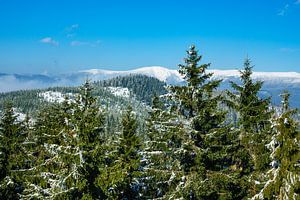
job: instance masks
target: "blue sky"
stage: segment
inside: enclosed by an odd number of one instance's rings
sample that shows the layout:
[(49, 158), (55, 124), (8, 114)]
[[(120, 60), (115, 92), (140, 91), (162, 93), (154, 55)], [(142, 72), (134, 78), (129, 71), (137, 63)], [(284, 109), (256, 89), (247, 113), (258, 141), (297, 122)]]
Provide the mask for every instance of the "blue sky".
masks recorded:
[(29, 0), (25, 1), (15, 0), (0, 0), (0, 73), (62, 73), (91, 68), (98, 68), (118, 70), (125, 70), (145, 66), (157, 65), (177, 69), (177, 64), (181, 63), (187, 48), (190, 44), (195, 44), (203, 56), (203, 62), (211, 62), (214, 69), (236, 69), (242, 67), (243, 61), (247, 55), (252, 59), (256, 71), (300, 71), (300, 0), (214, 0), (92, 0)]

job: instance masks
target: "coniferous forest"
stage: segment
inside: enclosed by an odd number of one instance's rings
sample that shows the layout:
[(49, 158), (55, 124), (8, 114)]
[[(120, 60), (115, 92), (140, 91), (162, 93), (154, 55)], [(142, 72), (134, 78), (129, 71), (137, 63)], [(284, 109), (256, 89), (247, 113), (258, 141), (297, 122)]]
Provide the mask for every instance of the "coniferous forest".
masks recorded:
[[(206, 71), (211, 64), (203, 64), (195, 45), (188, 49), (183, 63), (179, 65), (179, 72), (184, 78), (185, 84), (164, 86), (157, 81), (151, 90), (141, 88), (132, 82), (126, 82), (127, 86), (138, 92), (137, 101), (152, 97), (152, 102), (145, 102), (143, 118), (129, 102), (125, 109), (120, 109), (121, 116), (116, 119), (112, 117), (112, 110), (102, 104), (101, 91), (95, 96), (95, 85), (107, 86), (108, 82), (92, 83), (88, 80), (79, 88), (76, 97), (71, 99), (66, 96), (62, 103), (50, 103), (37, 106), (33, 116), (27, 115), (24, 120), (20, 120), (14, 111), (15, 101), (7, 101), (2, 110), (0, 124), (0, 199), (62, 199), (121, 199), (125, 200), (138, 199), (187, 199), (192, 200), (265, 199), (300, 200), (300, 129), (297, 117), (298, 111), (289, 106), (289, 91), (282, 91), (282, 107), (272, 107), (270, 98), (263, 98), (259, 95), (263, 82), (252, 80), (253, 65), (248, 57), (244, 63), (244, 68), (240, 70), (240, 83), (231, 82), (231, 90), (219, 90), (222, 80), (212, 79), (213, 74)], [(115, 82), (115, 87), (122, 83), (122, 78)], [(153, 96), (148, 92), (152, 91), (157, 94)], [(142, 83), (144, 78), (140, 77)]]

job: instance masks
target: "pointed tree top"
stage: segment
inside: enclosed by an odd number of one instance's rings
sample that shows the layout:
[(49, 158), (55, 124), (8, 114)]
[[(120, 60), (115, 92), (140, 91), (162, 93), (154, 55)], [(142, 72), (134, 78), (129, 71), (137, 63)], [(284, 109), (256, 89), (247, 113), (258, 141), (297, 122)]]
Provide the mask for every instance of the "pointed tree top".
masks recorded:
[(282, 106), (283, 112), (288, 110), (289, 108), (289, 100), (290, 94), (286, 89), (285, 92), (284, 90), (282, 94), (279, 95), (282, 97)]

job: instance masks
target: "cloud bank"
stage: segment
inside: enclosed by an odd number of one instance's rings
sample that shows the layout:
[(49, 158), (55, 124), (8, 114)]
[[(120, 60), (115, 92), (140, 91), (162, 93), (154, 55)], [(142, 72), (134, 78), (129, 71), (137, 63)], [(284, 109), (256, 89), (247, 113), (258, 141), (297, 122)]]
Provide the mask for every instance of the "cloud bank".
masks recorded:
[(6, 92), (20, 90), (24, 90), (42, 88), (47, 87), (47, 85), (35, 80), (21, 81), (17, 79), (14, 75), (6, 75), (8, 76), (4, 76), (0, 77), (0, 92)]
[(99, 40), (91, 42), (87, 41), (83, 41), (73, 40), (75, 41), (71, 41), (70, 44), (72, 46), (88, 46), (95, 47), (97, 46), (102, 42)]
[(50, 37), (46, 37), (42, 39), (41, 38), (40, 42), (45, 44), (49, 44), (54, 46), (58, 46), (59, 44), (59, 42), (55, 40)]
[(286, 4), (278, 13), (279, 16), (283, 16), (286, 15), (287, 12), (289, 8), (289, 4)]

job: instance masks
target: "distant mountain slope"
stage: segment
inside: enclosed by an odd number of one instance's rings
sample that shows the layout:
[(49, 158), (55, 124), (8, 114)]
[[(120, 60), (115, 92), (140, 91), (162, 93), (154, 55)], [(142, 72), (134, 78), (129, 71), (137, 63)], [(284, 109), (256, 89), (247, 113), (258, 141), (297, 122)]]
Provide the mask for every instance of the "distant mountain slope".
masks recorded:
[(159, 95), (164, 94), (167, 92), (165, 88), (166, 84), (166, 83), (161, 81), (156, 78), (138, 74), (131, 74), (127, 76), (121, 76), (106, 80), (99, 81), (95, 82), (95, 86), (98, 87), (108, 87), (110, 86), (115, 87), (119, 87), (128, 88), (134, 95), (137, 100), (144, 102), (150, 105), (153, 95)]
[[(94, 93), (95, 96), (99, 96), (100, 103), (111, 107), (114, 106), (121, 106), (126, 108), (126, 106), (130, 105), (131, 99), (137, 102), (142, 103), (151, 104), (151, 100), (154, 94), (160, 95), (166, 93), (165, 87), (165, 83), (155, 78), (137, 74), (136, 75), (132, 75), (117, 77), (107, 80), (98, 81), (93, 83)], [(54, 87), (42, 89), (24, 90), (8, 92), (4, 93), (0, 93), (0, 111), (5, 100), (12, 100), (16, 106), (23, 112), (30, 112), (38, 109), (42, 106), (49, 103), (58, 102), (63, 102), (65, 94), (75, 94), (79, 92), (78, 87), (72, 86), (74, 87)]]
[[(78, 73), (80, 74), (91, 77), (92, 79), (96, 79), (101, 80), (118, 76), (125, 76), (129, 74), (141, 74), (156, 78), (169, 84), (177, 84), (183, 82), (182, 77), (177, 70), (168, 69), (163, 67), (153, 66), (155, 67), (144, 67), (132, 70), (124, 71), (113, 71), (109, 70), (93, 69), (81, 71)], [(283, 84), (281, 83), (287, 84), (290, 86), (300, 86), (300, 73), (294, 72), (254, 72), (252, 77), (256, 80), (260, 80), (265, 81), (266, 84)], [(239, 78), (239, 70), (208, 70), (208, 72), (214, 73), (214, 78), (218, 79), (222, 79), (226, 80)]]
[[(275, 105), (279, 105), (281, 100), (279, 96), (284, 90), (288, 90), (292, 94), (291, 101), (291, 106), (300, 108), (300, 73), (294, 72), (254, 72), (252, 76), (254, 80), (258, 81), (263, 81), (264, 83), (261, 94), (264, 96), (272, 96), (272, 103)], [(101, 80), (118, 76), (125, 76), (129, 74), (141, 74), (156, 78), (169, 84), (181, 84), (184, 82), (181, 76), (177, 70), (168, 69), (163, 67), (153, 66), (155, 67), (144, 67), (132, 70), (124, 71), (115, 71), (96, 69), (86, 70), (79, 72), (79, 77), (82, 76), (90, 77), (94, 80)], [(222, 79), (223, 81), (220, 89), (230, 89), (230, 81), (240, 83), (240, 75), (238, 70), (208, 70), (208, 72), (214, 73), (213, 79)]]
[[(252, 78), (256, 81), (263, 81), (264, 83), (262, 88), (261, 95), (265, 97), (272, 96), (272, 105), (280, 105), (281, 101), (280, 95), (284, 90), (288, 90), (291, 94), (291, 100), (290, 102), (292, 107), (296, 107), (300, 108), (300, 73), (294, 72), (253, 72)], [(231, 89), (230, 85), (230, 81), (237, 82), (235, 83), (240, 83), (239, 72), (238, 70), (211, 70), (214, 74), (214, 78), (223, 80), (221, 87), (221, 89)]]
[[(93, 95), (97, 97), (99, 105), (105, 108), (106, 114), (107, 132), (111, 133), (117, 130), (120, 125), (120, 120), (122, 115), (122, 111), (131, 106), (138, 117), (139, 129), (141, 130), (145, 128), (145, 119), (148, 114), (148, 110), (153, 94), (164, 94), (166, 91), (164, 87), (165, 83), (155, 78), (137, 74), (135, 75), (131, 75), (113, 78), (109, 80), (104, 80), (93, 83)], [(55, 103), (62, 103), (67, 95), (72, 102), (74, 100), (79, 92), (79, 88), (74, 86), (72, 87), (54, 87), (43, 89), (24, 90), (2, 93), (0, 93), (0, 114), (3, 109), (4, 103), (8, 100), (12, 100), (17, 111), (23, 115), (23, 113), (28, 113), (34, 117), (36, 113), (36, 111), (48, 105)]]
[[(55, 75), (56, 76), (36, 75), (18, 75), (0, 74), (0, 91), (11, 91), (21, 89), (43, 88), (51, 86), (74, 86), (79, 85), (87, 78), (88, 78), (94, 81), (105, 80), (117, 77), (127, 76), (131, 74), (140, 74), (156, 78), (169, 84), (183, 84), (183, 80), (178, 71), (157, 66), (145, 67), (124, 71), (115, 71), (99, 69), (92, 69), (80, 71), (75, 73)], [(274, 104), (279, 104), (281, 99), (277, 96), (284, 90), (288, 90), (292, 93), (291, 106), (300, 108), (300, 73), (294, 72), (253, 72), (253, 79), (264, 81), (263, 91), (262, 93), (267, 96), (272, 95)], [(213, 78), (218, 79), (224, 79), (221, 88), (230, 88), (229, 81), (239, 82), (239, 70), (208, 70), (209, 72), (213, 72), (214, 74)]]
[(115, 71), (107, 70), (95, 69), (85, 70), (78, 72), (90, 77), (94, 79), (98, 79), (98, 80), (110, 78), (118, 76), (125, 76), (131, 74), (140, 74), (148, 76), (157, 78), (158, 80), (166, 82), (168, 84), (178, 84), (178, 83), (183, 81), (181, 76), (180, 75), (177, 70), (173, 70), (158, 66), (153, 66), (151, 67), (144, 67), (132, 70), (124, 71)]

